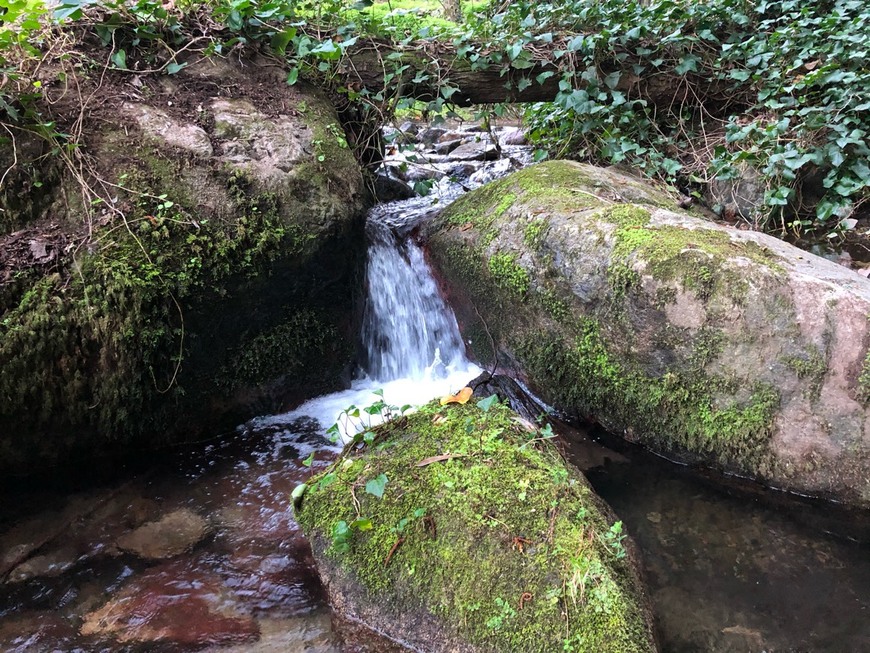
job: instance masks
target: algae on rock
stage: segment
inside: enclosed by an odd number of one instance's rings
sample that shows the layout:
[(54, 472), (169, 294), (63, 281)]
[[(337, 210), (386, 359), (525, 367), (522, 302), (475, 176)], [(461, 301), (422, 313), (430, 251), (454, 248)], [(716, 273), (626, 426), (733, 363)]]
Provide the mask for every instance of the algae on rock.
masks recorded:
[(865, 406), (867, 378), (864, 363), (870, 343), (870, 283), (853, 272), (760, 233), (729, 229), (680, 212), (667, 195), (642, 181), (614, 170), (555, 160), (526, 169), (466, 195), (446, 209), (430, 230), (429, 249), (449, 288), (459, 322), (478, 359), (525, 377), (544, 399), (569, 413), (597, 420), (613, 432), (662, 452), (799, 491), (870, 506), (870, 414)]
[[(620, 526), (580, 473), (566, 464), (550, 441), (519, 426), (511, 410), (497, 403), (485, 410), (474, 403), (441, 407), (434, 403), (376, 429), (370, 445), (349, 445), (334, 466), (311, 480), (297, 505), (296, 516), (312, 543), (318, 568), (334, 607), (418, 651), (529, 652), (573, 651), (626, 653), (656, 650), (650, 615), (631, 543), (624, 539)], [(383, 496), (366, 491), (376, 478)]]

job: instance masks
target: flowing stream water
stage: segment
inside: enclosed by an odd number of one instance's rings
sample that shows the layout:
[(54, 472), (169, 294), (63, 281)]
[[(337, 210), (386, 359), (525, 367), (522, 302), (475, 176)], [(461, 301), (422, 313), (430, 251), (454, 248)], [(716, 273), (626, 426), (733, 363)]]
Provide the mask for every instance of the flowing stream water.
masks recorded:
[[(289, 413), (260, 417), (198, 449), (164, 461), (120, 485), (62, 495), (33, 489), (5, 495), (0, 515), (0, 567), (9, 572), (0, 589), (0, 651), (37, 651), (164, 651), (357, 653), (393, 651), (391, 644), (332, 618), (305, 541), (293, 519), (289, 496), (295, 486), (329, 463), (337, 449), (324, 438), (325, 428), (337, 420), (349, 431), (357, 426), (340, 420), (344, 408), (371, 404), (378, 389), (392, 405), (418, 404), (459, 389), (481, 370), (467, 359), (455, 318), (443, 299), (419, 246), (407, 234), (463, 189), (443, 183), (438, 205), (425, 198), (376, 207), (368, 222), (367, 302), (360, 339), (367, 354), (350, 389), (308, 401)], [(630, 527), (643, 552), (651, 594), (665, 652), (870, 652), (870, 558), (867, 544), (825, 534), (830, 525), (804, 524), (762, 502), (730, 496), (641, 453), (616, 454), (574, 433), (573, 458)], [(179, 555), (167, 555), (166, 542), (152, 541), (150, 558), (130, 554), (122, 544), (133, 528), (168, 516), (192, 513), (202, 516), (202, 531), (191, 536), (195, 545)], [(508, 167), (496, 161), (466, 184), (485, 181)], [(301, 463), (313, 451), (316, 458), (310, 470)], [(838, 525), (850, 533), (848, 521)]]

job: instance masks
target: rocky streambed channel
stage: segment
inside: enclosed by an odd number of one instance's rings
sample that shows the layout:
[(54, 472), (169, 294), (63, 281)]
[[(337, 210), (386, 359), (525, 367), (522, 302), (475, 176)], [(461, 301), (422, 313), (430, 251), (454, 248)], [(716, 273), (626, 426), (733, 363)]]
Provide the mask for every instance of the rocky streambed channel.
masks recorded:
[[(340, 450), (324, 432), (348, 405), (366, 406), (384, 397), (391, 404), (417, 403), (458, 390), (481, 371), (467, 356), (454, 316), (428, 266), (426, 250), (417, 243), (418, 227), (453, 199), (528, 162), (529, 152), (516, 129), (497, 130), (498, 148), (489, 133), (405, 126), (390, 136), (409, 147), (388, 153), (378, 191), (384, 199), (408, 198), (371, 211), (369, 235), (369, 295), (363, 329), (363, 369), (347, 391), (311, 399), (291, 412), (254, 419), (230, 433), (207, 435), (201, 443), (138, 465), (124, 479), (76, 490), (21, 486), (4, 494), (0, 520), (0, 648), (5, 651), (251, 652), (369, 653), (400, 651), (396, 644), (331, 612), (309, 545), (294, 517), (291, 495), (297, 486), (326, 470)], [(861, 511), (841, 513), (765, 490), (751, 495), (744, 483), (731, 492), (716, 474), (712, 482), (638, 448), (607, 449), (596, 435), (554, 422), (567, 460), (587, 475), (595, 491), (611, 505), (637, 544), (660, 647), (664, 652), (833, 652), (870, 650), (870, 544)], [(413, 184), (432, 181), (427, 198), (410, 198)]]

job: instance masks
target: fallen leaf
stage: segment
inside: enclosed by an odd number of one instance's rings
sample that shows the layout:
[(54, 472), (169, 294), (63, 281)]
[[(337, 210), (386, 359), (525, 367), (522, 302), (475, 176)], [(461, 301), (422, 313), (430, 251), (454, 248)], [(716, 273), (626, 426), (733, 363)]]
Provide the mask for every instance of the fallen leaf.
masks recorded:
[(459, 392), (454, 395), (441, 398), (439, 404), (443, 406), (450, 403), (466, 404), (473, 394), (473, 390), (469, 387), (464, 387)]
[(432, 423), (435, 425), (439, 425), (445, 422), (446, 421), (446, 417), (444, 415), (440, 414), (435, 414), (432, 419)]
[(460, 227), (460, 231), (466, 231), (472, 228), (473, 226), (472, 222), (467, 222)]
[(467, 454), (443, 454), (425, 458), (416, 463), (416, 467), (424, 467), (428, 465), (433, 463), (445, 461), (457, 458), (465, 457)]

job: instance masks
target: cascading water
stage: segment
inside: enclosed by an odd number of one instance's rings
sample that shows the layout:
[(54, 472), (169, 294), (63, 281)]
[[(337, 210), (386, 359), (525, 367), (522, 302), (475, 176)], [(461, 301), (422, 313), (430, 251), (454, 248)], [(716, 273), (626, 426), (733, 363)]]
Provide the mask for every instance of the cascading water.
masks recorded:
[[(258, 418), (257, 425), (290, 423), (302, 416), (315, 418), (325, 428), (337, 422), (345, 438), (361, 426), (357, 423), (340, 419), (342, 412), (350, 406), (368, 406), (378, 399), (374, 392), (383, 391), (383, 400), (394, 406), (421, 405), (435, 397), (456, 392), (482, 371), (467, 358), (454, 314), (444, 301), (420, 247), (410, 239), (402, 236), (433, 212), (432, 199), (417, 198), (376, 207), (368, 214), (366, 230), (368, 245), (366, 280), (367, 298), (361, 334), (364, 356), (359, 378), (353, 381), (349, 389), (309, 400), (291, 413)], [(379, 415), (367, 417), (366, 426), (379, 422)]]
[(363, 319), (362, 340), (367, 356), (365, 368), (370, 378), (378, 382), (388, 382), (400, 379), (419, 381), (447, 376), (451, 371), (467, 367), (468, 363), (455, 317), (442, 298), (425, 261), (422, 250), (411, 240), (400, 241), (386, 225), (370, 220), (367, 228), (369, 241), (367, 268), (368, 299)]
[[(339, 418), (349, 406), (367, 406), (379, 399), (373, 392), (382, 390), (384, 402), (392, 406), (421, 405), (436, 397), (455, 393), (482, 371), (468, 359), (454, 314), (442, 297), (420, 247), (408, 236), (417, 225), (431, 218), (464, 191), (505, 175), (530, 161), (529, 147), (505, 147), (508, 158), (485, 163), (461, 184), (446, 177), (435, 186), (431, 195), (377, 206), (368, 213), (366, 227), (368, 246), (366, 279), (367, 293), (361, 336), (364, 355), (359, 376), (347, 390), (311, 399), (290, 413), (259, 418), (253, 422), (256, 426), (288, 424), (301, 417), (313, 417), (325, 428), (337, 422), (344, 438), (361, 427), (359, 423)], [(366, 417), (366, 427), (377, 423), (379, 416)]]

